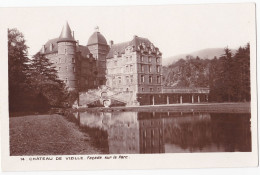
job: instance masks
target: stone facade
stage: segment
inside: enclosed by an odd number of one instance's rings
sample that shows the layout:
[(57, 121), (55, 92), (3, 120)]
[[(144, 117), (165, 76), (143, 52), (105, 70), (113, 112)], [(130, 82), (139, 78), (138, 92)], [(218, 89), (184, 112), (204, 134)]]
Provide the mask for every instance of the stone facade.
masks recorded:
[[(128, 42), (116, 44), (111, 46), (111, 49), (107, 57), (107, 75), (106, 73), (107, 86), (111, 87), (113, 90), (125, 92), (129, 91), (135, 93), (133, 94), (144, 93), (149, 94), (162, 92), (162, 81), (161, 83), (162, 75), (162, 71), (161, 53), (158, 48), (153, 45), (148, 39), (135, 36), (132, 40)], [(137, 96), (135, 94), (135, 101), (137, 100)]]
[(105, 70), (106, 70), (104, 62), (105, 58), (102, 54), (108, 53), (108, 45), (101, 45), (97, 43), (92, 43), (87, 46), (79, 45), (79, 41), (75, 40), (68, 23), (66, 23), (63, 28), (59, 38), (52, 39), (46, 42), (41, 49), (41, 53), (45, 55), (54, 65), (57, 70), (59, 78), (65, 82), (69, 90), (87, 91), (87, 90), (96, 88), (100, 85), (103, 85), (105, 81)]
[(55, 66), (58, 72), (59, 78), (64, 81), (69, 89), (72, 90), (86, 91), (90, 89), (95, 89), (102, 85), (106, 85), (114, 91), (129, 92), (136, 94), (139, 93), (147, 93), (162, 92), (162, 85), (161, 83), (162, 75), (161, 71), (162, 67), (161, 53), (158, 48), (153, 45), (148, 39), (135, 36), (132, 40), (127, 42), (116, 44), (111, 43), (109, 47), (104, 36), (99, 31), (98, 26), (95, 32), (91, 35), (86, 46), (79, 45), (79, 41), (74, 40), (74, 35), (67, 22), (63, 28), (59, 38), (56, 38), (48, 41), (43, 47), (41, 51)]
[[(163, 104), (186, 103), (194, 103), (207, 102), (209, 90), (201, 89), (197, 90), (195, 89), (181, 90), (163, 87), (162, 82), (162, 54), (158, 48), (150, 41), (146, 38), (135, 36), (129, 41), (115, 44), (111, 40), (109, 46), (104, 36), (99, 31), (98, 26), (95, 31), (90, 37), (86, 46), (81, 45), (74, 38), (74, 33), (66, 22), (59, 37), (49, 40), (42, 48), (41, 53), (47, 57), (53, 63), (57, 70), (59, 78), (65, 82), (69, 90), (75, 90), (79, 91), (79, 100), (76, 105), (83, 106), (112, 106), (116, 104), (132, 106), (133, 105), (152, 105)], [(105, 98), (101, 94), (111, 94)]]

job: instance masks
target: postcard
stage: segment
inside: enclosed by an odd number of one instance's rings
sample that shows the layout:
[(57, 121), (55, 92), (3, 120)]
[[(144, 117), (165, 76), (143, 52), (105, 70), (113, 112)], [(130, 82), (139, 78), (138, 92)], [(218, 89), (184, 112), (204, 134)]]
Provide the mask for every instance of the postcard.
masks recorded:
[(2, 167), (4, 171), (87, 170), (152, 169), (186, 168), (258, 167), (257, 130), (256, 38), (255, 3), (234, 3), (229, 4), (165, 5), (134, 6), (22, 7), (0, 8), (1, 33), (1, 99)]

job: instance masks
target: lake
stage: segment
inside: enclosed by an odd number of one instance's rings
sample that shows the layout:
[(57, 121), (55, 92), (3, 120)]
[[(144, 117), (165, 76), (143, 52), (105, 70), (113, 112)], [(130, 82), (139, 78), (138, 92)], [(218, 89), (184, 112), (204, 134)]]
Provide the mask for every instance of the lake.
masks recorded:
[(91, 112), (77, 112), (73, 113), (73, 119), (79, 126), (81, 131), (89, 135), (91, 144), (105, 154), (141, 154), (164, 153), (182, 153), (205, 152), (251, 152), (251, 125), (250, 121), (251, 117), (251, 113), (227, 113), (181, 112), (119, 112)]

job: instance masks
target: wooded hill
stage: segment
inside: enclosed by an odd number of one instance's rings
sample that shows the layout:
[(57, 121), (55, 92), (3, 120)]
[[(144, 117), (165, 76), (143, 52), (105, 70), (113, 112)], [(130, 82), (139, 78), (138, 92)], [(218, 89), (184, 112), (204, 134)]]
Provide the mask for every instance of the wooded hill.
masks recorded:
[(195, 57), (190, 56), (185, 59), (181, 59), (174, 63), (163, 67), (163, 74), (164, 86), (169, 86), (179, 88), (187, 87), (191, 88), (200, 87), (209, 87), (210, 89), (209, 100), (221, 102), (226, 101), (250, 101), (250, 44), (247, 45), (236, 50), (234, 54), (232, 52), (229, 48), (224, 48), (223, 53), (220, 57), (216, 57), (212, 60), (206, 59), (202, 59), (198, 57), (194, 58)]

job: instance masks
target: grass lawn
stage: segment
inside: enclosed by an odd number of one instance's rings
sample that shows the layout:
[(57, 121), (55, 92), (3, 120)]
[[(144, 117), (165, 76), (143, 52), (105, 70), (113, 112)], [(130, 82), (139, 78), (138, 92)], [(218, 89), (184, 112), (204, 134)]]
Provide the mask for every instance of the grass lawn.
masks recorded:
[(27, 116), (19, 117), (14, 117), (10, 118), (10, 156), (33, 155), (62, 155), (85, 154), (95, 154), (100, 151), (93, 147), (90, 142), (90, 138), (87, 134), (80, 132), (75, 123), (67, 121), (63, 116), (57, 115), (31, 115)]

